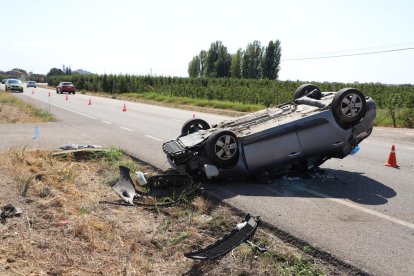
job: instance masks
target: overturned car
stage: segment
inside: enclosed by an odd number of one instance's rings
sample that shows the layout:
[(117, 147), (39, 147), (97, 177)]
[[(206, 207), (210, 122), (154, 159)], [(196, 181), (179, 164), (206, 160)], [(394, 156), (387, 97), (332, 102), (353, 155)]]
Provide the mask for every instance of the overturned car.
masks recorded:
[(310, 84), (304, 84), (297, 89), (291, 102), (249, 114), (211, 126), (206, 121), (196, 118), (191, 119), (183, 124), (179, 138), (163, 143), (163, 149), (172, 168), (178, 171), (185, 171), (191, 173), (204, 172), (209, 179), (216, 176), (227, 177), (244, 177), (249, 176), (258, 177), (264, 173), (281, 172), (298, 169), (305, 170), (317, 167), (330, 158), (343, 158), (352, 152), (357, 145), (371, 134), (376, 113), (376, 105), (372, 98), (364, 95), (358, 90), (353, 88), (344, 88), (337, 92), (322, 92), (317, 86)]

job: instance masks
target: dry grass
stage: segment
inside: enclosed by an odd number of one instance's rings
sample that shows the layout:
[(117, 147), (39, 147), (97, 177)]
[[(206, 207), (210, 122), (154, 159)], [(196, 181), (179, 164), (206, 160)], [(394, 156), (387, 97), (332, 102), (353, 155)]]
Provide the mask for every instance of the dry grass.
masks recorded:
[[(206, 246), (230, 231), (241, 219), (228, 208), (214, 203), (200, 196), (189, 199), (187, 204), (161, 209), (144, 209), (140, 207), (133, 207), (99, 204), (100, 199), (111, 201), (119, 198), (106, 183), (117, 173), (119, 164), (133, 164), (125, 156), (117, 160), (109, 159), (104, 156), (88, 160), (65, 159), (52, 157), (50, 152), (21, 150), (0, 154), (0, 192), (0, 205), (12, 204), (23, 209), (22, 217), (9, 218), (5, 224), (0, 226), (0, 275), (179, 275), (189, 270), (194, 275), (265, 275), (286, 274), (317, 275), (324, 271), (335, 271), (305, 256), (303, 252), (295, 250), (263, 231), (259, 231), (255, 236), (256, 241), (264, 244), (272, 250), (268, 253), (260, 254), (248, 245), (239, 246), (234, 252), (217, 261), (199, 262), (185, 258), (183, 253)], [(148, 172), (148, 167), (134, 163), (134, 167)]]
[(32, 106), (15, 97), (9, 93), (0, 92), (0, 123), (35, 123), (53, 121), (55, 120), (53, 115), (43, 110)]

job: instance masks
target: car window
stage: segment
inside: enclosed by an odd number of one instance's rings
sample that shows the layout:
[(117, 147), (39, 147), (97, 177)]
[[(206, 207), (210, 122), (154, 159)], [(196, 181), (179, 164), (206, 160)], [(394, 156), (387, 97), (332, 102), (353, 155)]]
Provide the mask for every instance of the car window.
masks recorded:
[(72, 83), (70, 82), (66, 82), (62, 83), (62, 85), (72, 85)]
[(17, 84), (21, 83), (21, 81), (19, 80), (9, 80), (8, 83)]

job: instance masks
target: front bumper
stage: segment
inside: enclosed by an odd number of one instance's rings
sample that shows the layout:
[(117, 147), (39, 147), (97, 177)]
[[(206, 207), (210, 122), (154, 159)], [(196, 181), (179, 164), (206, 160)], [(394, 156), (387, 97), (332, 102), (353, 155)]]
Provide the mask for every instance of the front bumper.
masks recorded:
[(8, 90), (23, 91), (23, 87), (21, 86), (7, 86), (7, 90)]

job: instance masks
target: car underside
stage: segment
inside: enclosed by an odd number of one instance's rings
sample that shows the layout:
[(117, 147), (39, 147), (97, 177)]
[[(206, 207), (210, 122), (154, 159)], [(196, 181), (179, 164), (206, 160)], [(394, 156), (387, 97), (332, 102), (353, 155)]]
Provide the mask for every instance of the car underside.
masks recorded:
[(322, 92), (315, 86), (311, 84), (304, 84), (296, 90), (293, 101), (282, 105), (255, 112), (232, 120), (226, 120), (216, 125), (210, 126), (203, 119), (191, 119), (183, 125), (180, 136), (176, 139), (164, 143), (163, 149), (172, 168), (176, 170), (197, 173), (204, 172), (207, 178), (218, 177), (230, 178), (252, 176), (256, 177), (266, 173), (279, 172), (286, 172), (294, 170), (305, 170), (317, 167), (330, 158), (345, 158), (359, 143), (370, 135), (376, 114), (376, 107), (374, 101), (357, 90), (352, 88), (343, 89), (338, 92)]

